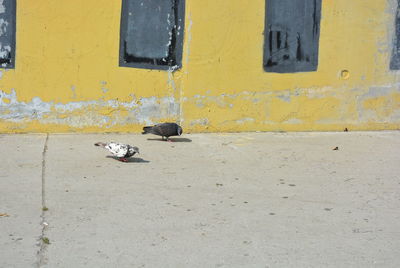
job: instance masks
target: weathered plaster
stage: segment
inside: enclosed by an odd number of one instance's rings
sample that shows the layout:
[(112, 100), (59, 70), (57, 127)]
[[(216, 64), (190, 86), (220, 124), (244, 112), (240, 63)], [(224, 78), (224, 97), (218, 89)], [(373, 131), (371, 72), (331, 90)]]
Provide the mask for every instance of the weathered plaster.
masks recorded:
[(69, 102), (65, 104), (52, 102), (44, 102), (38, 97), (34, 97), (31, 101), (27, 102), (19, 101), (15, 90), (11, 90), (10, 94), (0, 90), (0, 120), (14, 123), (25, 122), (35, 120), (42, 124), (54, 124), (67, 125), (76, 128), (82, 128), (90, 126), (109, 128), (116, 125), (133, 124), (151, 124), (165, 118), (175, 118), (178, 116), (179, 106), (172, 97), (167, 97), (159, 98), (153, 97), (136, 99), (134, 96), (130, 102), (121, 102), (117, 100), (103, 100), (81, 101)]
[(18, 1), (18, 16), (16, 69), (0, 70), (0, 132), (104, 132), (119, 131), (140, 132), (142, 125), (164, 121), (180, 122), (186, 132), (249, 131), (282, 131), (342, 130), (346, 127), (351, 130), (400, 129), (400, 77), (398, 71), (390, 71), (390, 61), (393, 45), (397, 0), (380, 1), (372, 0), (346, 0), (322, 1), (317, 71), (304, 73), (266, 73), (263, 68), (265, 0), (247, 1), (244, 9), (242, 0), (220, 0), (186, 1), (182, 68), (164, 71), (118, 67), (121, 6), (119, 1), (87, 0), (76, 10), (77, 0), (43, 0), (39, 1)]
[[(184, 107), (190, 110), (197, 110), (204, 118), (187, 118), (189, 123), (185, 127), (190, 131), (234, 131), (235, 127), (254, 130), (266, 130), (277, 127), (285, 129), (289, 125), (307, 125), (317, 129), (323, 125), (356, 125), (362, 123), (386, 123), (396, 124), (400, 123), (400, 85), (376, 86), (365, 89), (354, 88), (343, 95), (337, 94), (336, 89), (331, 88), (286, 90), (278, 92), (244, 92), (236, 94), (223, 94), (219, 96), (208, 96), (196, 95), (191, 98), (183, 97)], [(41, 124), (56, 124), (65, 125), (76, 128), (94, 127), (108, 129), (118, 126), (137, 124), (139, 125), (152, 124), (169, 118), (179, 122), (184, 120), (180, 116), (180, 104), (172, 97), (161, 97), (136, 98), (133, 94), (131, 102), (123, 102), (115, 99), (109, 100), (73, 101), (66, 103), (44, 102), (38, 97), (34, 97), (28, 102), (19, 101), (15, 90), (11, 90), (10, 94), (0, 90), (0, 120), (5, 122), (16, 123), (35, 121)], [(238, 119), (237, 114), (242, 115)]]
[[(201, 130), (201, 126), (212, 125), (211, 129), (223, 131), (229, 130), (235, 126), (239, 128), (245, 124), (245, 128), (255, 130), (269, 130), (273, 128), (291, 129), (288, 125), (297, 126), (306, 125), (316, 129), (327, 130), (333, 130), (339, 126), (355, 126), (361, 123), (374, 125), (389, 123), (395, 125), (400, 123), (400, 85), (375, 86), (368, 88), (355, 88), (351, 90), (343, 89), (340, 95), (337, 89), (331, 87), (298, 89), (275, 92), (243, 92), (238, 94), (214, 96), (206, 96), (196, 95), (191, 98), (184, 98), (187, 109), (199, 109), (212, 114), (207, 118), (213, 118), (217, 114), (221, 115), (219, 120), (205, 120), (197, 119), (191, 122), (191, 126), (197, 126), (197, 130)], [(253, 115), (253, 117), (236, 118), (236, 114), (247, 115)], [(203, 128), (202, 131), (208, 131), (209, 128)], [(227, 128), (228, 124), (233, 127)]]

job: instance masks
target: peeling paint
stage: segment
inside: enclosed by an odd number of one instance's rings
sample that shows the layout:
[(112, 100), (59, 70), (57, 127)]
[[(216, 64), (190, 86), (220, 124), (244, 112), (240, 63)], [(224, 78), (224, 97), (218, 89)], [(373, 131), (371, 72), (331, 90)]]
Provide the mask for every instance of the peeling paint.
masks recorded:
[(209, 124), (209, 120), (206, 118), (202, 118), (204, 119), (197, 119), (190, 121), (190, 125), (193, 126), (197, 125), (206, 126)]
[(250, 122), (254, 122), (256, 120), (252, 118), (242, 118), (235, 121), (237, 122), (235, 123), (242, 124)]
[[(134, 99), (130, 102), (122, 102), (115, 100), (110, 100), (106, 101), (102, 100), (82, 101), (70, 102), (65, 104), (50, 102), (44, 102), (38, 97), (34, 97), (29, 103), (18, 101), (17, 95), (15, 90), (11, 90), (10, 94), (0, 90), (0, 120), (15, 122), (24, 122), (32, 120), (37, 120), (43, 124), (65, 124), (74, 127), (82, 128), (86, 126), (109, 127), (114, 125), (131, 123), (146, 124), (152, 124), (161, 119), (177, 117), (179, 109), (179, 104), (175, 102), (173, 97), (155, 98), (157, 97)], [(122, 110), (127, 112), (125, 116), (121, 116)], [(109, 112), (101, 114), (104, 110)]]
[(0, 36), (5, 35), (7, 32), (7, 26), (9, 25), (8, 21), (7, 21), (2, 18), (0, 20)]
[[(240, 125), (251, 123), (255, 123), (259, 113), (253, 109), (266, 110), (264, 124), (289, 124), (296, 125), (313, 122), (320, 124), (331, 124), (365, 122), (373, 121), (378, 122), (400, 122), (400, 105), (396, 100), (392, 100), (390, 96), (400, 96), (400, 86), (375, 86), (367, 89), (355, 89), (348, 91), (349, 96), (354, 96), (353, 101), (359, 116), (353, 120), (346, 119), (345, 106), (354, 104), (342, 102), (341, 106), (336, 106), (340, 101), (335, 99), (335, 89), (323, 88), (310, 93), (310, 89), (297, 89), (293, 91), (288, 90), (284, 92), (244, 92), (236, 94), (222, 94), (218, 96), (203, 96), (198, 94), (190, 98), (183, 98), (185, 103), (194, 103), (199, 109), (209, 107), (207, 111), (215, 113), (220, 109), (245, 109), (245, 113), (254, 115), (237, 119), (234, 118), (214, 123), (214, 127), (228, 125), (233, 123)], [(63, 124), (78, 128), (93, 126), (109, 128), (116, 125), (133, 124), (153, 124), (165, 118), (180, 118), (180, 104), (171, 96), (159, 98), (155, 97), (137, 98), (131, 93), (131, 101), (123, 102), (116, 99), (105, 100), (75, 101), (66, 103), (44, 102), (38, 97), (34, 97), (28, 102), (19, 101), (15, 90), (11, 90), (9, 94), (0, 90), (0, 120), (17, 123), (36, 120), (42, 124)], [(320, 103), (322, 109), (312, 110), (302, 110), (298, 104), (300, 100), (304, 103), (308, 101), (312, 102), (324, 100), (326, 104)], [(209, 126), (210, 122), (208, 118), (189, 120), (189, 126)], [(328, 104), (335, 112), (330, 112), (325, 115), (317, 112), (327, 111)], [(247, 107), (245, 102), (252, 102), (255, 107)], [(288, 104), (284, 108), (278, 101)], [(234, 108), (236, 103), (240, 103), (239, 108)], [(327, 98), (333, 98), (331, 102), (326, 102)], [(72, 85), (71, 90), (76, 90)], [(273, 107), (279, 107), (280, 111)]]
[(286, 94), (287, 95), (279, 95), (276, 97), (286, 102), (290, 102), (291, 100), (291, 99), (290, 95)]
[(303, 121), (299, 119), (295, 118), (290, 118), (292, 119), (289, 119), (285, 121), (281, 122), (284, 124), (299, 124), (303, 123)]
[[(391, 101), (393, 94), (400, 96), (400, 85), (388, 85), (386, 86), (373, 86), (369, 88), (355, 88), (351, 90), (347, 90), (346, 94), (338, 95), (336, 89), (331, 87), (295, 89), (276, 92), (249, 92), (247, 91), (235, 94), (222, 94), (218, 96), (204, 96), (197, 94), (190, 98), (184, 98), (185, 103), (192, 103), (198, 108), (212, 110), (216, 113), (220, 113), (226, 107), (233, 107), (242, 113), (253, 115), (253, 117), (244, 117), (240, 119), (233, 119), (236, 117), (225, 113), (225, 118), (219, 122), (214, 122), (215, 127), (221, 126), (225, 129), (224, 125), (251, 123), (256, 122), (256, 118), (260, 118), (260, 112), (265, 110), (263, 124), (268, 125), (275, 125), (279, 124), (290, 125), (319, 124), (327, 125), (348, 123), (355, 124), (362, 122), (400, 122), (400, 105), (398, 101), (394, 100)], [(364, 103), (369, 100), (375, 101), (369, 104)], [(376, 115), (377, 111), (380, 115), (381, 119)], [(226, 117), (233, 117), (227, 121)], [(384, 98), (384, 100), (378, 99), (376, 98)], [(355, 111), (358, 115), (354, 116)]]
[(5, 13), (5, 9), (4, 0), (0, 0), (0, 14), (1, 14)]
[(400, 92), (400, 83), (397, 83), (397, 84), (382, 86), (371, 86), (365, 93), (360, 96), (361, 99), (374, 98), (391, 95), (390, 94), (390, 93), (395, 92)]
[(371, 87), (363, 94), (357, 96), (357, 102), (358, 122), (379, 122), (383, 123), (396, 122), (400, 121), (400, 103), (398, 102), (400, 99), (400, 84), (396, 84), (392, 86), (375, 86)]

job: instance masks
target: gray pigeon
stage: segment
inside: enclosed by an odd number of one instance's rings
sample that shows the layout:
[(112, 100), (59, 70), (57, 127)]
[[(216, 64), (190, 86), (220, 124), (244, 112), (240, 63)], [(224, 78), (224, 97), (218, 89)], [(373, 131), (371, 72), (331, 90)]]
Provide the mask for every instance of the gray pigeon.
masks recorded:
[(93, 145), (98, 146), (99, 146), (109, 150), (114, 156), (118, 157), (120, 161), (125, 162), (127, 162), (127, 158), (128, 158), (134, 155), (139, 152), (139, 148), (137, 147), (126, 144), (119, 143), (113, 142), (106, 143), (100, 142), (98, 142)]
[(147, 134), (149, 133), (161, 136), (162, 136), (163, 141), (165, 136), (167, 141), (172, 141), (168, 138), (171, 136), (180, 136), (183, 132), (182, 128), (177, 124), (175, 123), (162, 123), (152, 126), (144, 126), (142, 134)]

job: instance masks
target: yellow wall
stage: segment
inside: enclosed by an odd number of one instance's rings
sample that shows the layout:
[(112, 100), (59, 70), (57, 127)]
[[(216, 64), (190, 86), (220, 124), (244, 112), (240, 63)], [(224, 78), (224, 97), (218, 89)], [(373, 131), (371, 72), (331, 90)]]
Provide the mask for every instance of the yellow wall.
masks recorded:
[[(16, 69), (1, 70), (0, 87), (0, 132), (104, 132), (121, 131), (138, 132), (144, 124), (168, 121), (181, 122), (185, 132), (250, 131), (277, 131), (342, 130), (346, 127), (355, 130), (400, 129), (400, 93), (398, 73), (388, 70), (393, 41), (396, 0), (344, 0), (322, 1), (322, 12), (318, 71), (314, 72), (282, 74), (264, 72), (262, 65), (263, 59), (265, 0), (187, 0), (182, 68), (174, 72), (118, 67), (121, 1), (99, 0), (19, 0), (17, 4)], [(348, 70), (349, 77), (341, 75), (342, 70)]]

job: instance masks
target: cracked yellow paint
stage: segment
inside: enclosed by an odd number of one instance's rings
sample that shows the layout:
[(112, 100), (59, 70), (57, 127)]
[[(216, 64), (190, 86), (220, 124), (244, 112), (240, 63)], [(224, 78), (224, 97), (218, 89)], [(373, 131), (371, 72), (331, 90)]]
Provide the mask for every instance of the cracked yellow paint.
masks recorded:
[(17, 9), (16, 68), (12, 70), (1, 70), (0, 87), (0, 132), (139, 132), (144, 124), (164, 121), (178, 121), (183, 125), (185, 132), (342, 130), (346, 127), (352, 130), (400, 129), (400, 84), (398, 72), (388, 70), (393, 41), (396, 0), (346, 0), (322, 1), (322, 13), (318, 70), (314, 72), (285, 74), (265, 73), (262, 66), (265, 0), (219, 0), (186, 1), (185, 35), (182, 68), (174, 72), (118, 67), (121, 1), (97, 0), (42, 0), (38, 1), (18, 1)]

